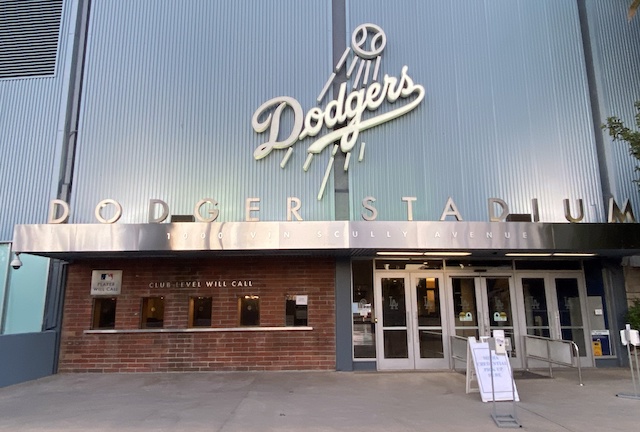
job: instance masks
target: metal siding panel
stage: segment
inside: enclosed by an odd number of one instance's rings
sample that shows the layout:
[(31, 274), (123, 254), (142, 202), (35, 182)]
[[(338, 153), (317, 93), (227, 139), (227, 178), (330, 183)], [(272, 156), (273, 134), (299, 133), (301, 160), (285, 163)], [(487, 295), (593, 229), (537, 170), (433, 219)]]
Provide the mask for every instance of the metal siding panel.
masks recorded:
[[(51, 195), (52, 184), (57, 184), (60, 167), (53, 162), (59, 159), (60, 150), (57, 146), (58, 121), (67, 89), (64, 75), (59, 66), (56, 76), (51, 78), (31, 78), (0, 81), (0, 147), (2, 151), (0, 162), (0, 204), (2, 208), (0, 215), (0, 240), (12, 240), (14, 224), (35, 223), (42, 223), (46, 221), (48, 201), (55, 196)], [(73, 8), (77, 5), (72, 1), (65, 1), (62, 22), (62, 31), (57, 60), (58, 65), (64, 65), (69, 54), (66, 49), (72, 24)]]
[[(307, 174), (302, 169), (307, 141), (296, 145), (294, 153), (285, 169), (278, 167), (285, 151), (276, 151), (260, 161), (253, 160), (253, 150), (267, 139), (267, 133), (257, 135), (251, 127), (251, 116), (261, 104), (276, 96), (291, 96), (300, 102), (305, 112), (315, 104), (315, 99), (331, 71), (331, 2), (267, 1), (248, 0), (231, 2), (152, 0), (131, 2), (98, 0), (93, 3), (89, 34), (72, 206), (72, 221), (78, 223), (95, 222), (94, 209), (99, 200), (114, 198), (124, 207), (122, 223), (147, 222), (149, 198), (162, 199), (170, 205), (170, 214), (192, 214), (195, 203), (202, 198), (214, 198), (219, 202), (220, 214), (218, 221), (244, 221), (246, 197), (261, 198), (260, 220), (284, 220), (288, 195), (303, 199), (301, 214), (305, 220), (333, 220), (333, 193), (331, 183), (322, 201), (315, 199), (329, 154), (318, 157)], [(280, 135), (289, 136), (283, 128)]]
[(575, 1), (565, 0), (526, 1), (490, 0), (476, 2), (432, 0), (428, 1), (406, 0), (394, 3), (394, 13), (387, 13), (384, 0), (349, 0), (348, 5), (348, 34), (362, 22), (372, 22), (381, 26), (388, 36), (383, 62), (386, 74), (397, 75), (400, 67), (406, 63), (415, 82), (425, 86), (426, 96), (422, 105), (409, 115), (363, 134), (368, 150), (366, 161), (351, 172), (352, 219), (360, 219), (362, 197), (369, 195), (376, 196), (380, 220), (406, 220), (406, 205), (400, 201), (402, 196), (416, 196), (414, 220), (439, 220), (448, 197), (452, 197), (465, 220), (488, 220), (487, 199), (493, 197), (504, 198), (513, 213), (530, 213), (532, 198), (538, 198), (543, 221), (565, 221), (562, 200), (583, 198), (587, 214), (584, 221), (602, 220), (602, 201), (577, 10)]
[[(640, 99), (640, 81), (637, 76), (640, 66), (640, 16), (636, 16), (629, 24), (626, 19), (629, 2), (625, 0), (618, 0), (607, 2), (587, 0), (589, 17), (590, 33), (596, 67), (602, 119), (603, 124), (607, 117), (614, 116), (621, 118), (629, 128), (635, 129), (635, 110), (632, 103)], [(629, 198), (637, 216), (640, 209), (640, 198), (638, 194), (638, 185), (633, 181), (639, 178), (635, 168), (638, 164), (637, 160), (629, 155), (627, 143), (611, 143), (611, 139), (605, 130), (604, 134), (605, 150), (612, 192), (620, 206), (625, 199)]]
[(6, 294), (6, 290), (7, 286), (8, 276), (11, 252), (11, 244), (4, 244), (0, 243), (0, 334), (2, 334), (4, 318), (3, 314), (5, 310)]

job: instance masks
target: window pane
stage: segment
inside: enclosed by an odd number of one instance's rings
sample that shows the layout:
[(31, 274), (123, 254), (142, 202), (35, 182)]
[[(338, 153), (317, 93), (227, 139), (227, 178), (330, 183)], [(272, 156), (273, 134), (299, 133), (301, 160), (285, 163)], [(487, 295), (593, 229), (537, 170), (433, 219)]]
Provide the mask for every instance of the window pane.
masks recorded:
[(404, 278), (383, 278), (381, 282), (382, 286), (383, 323), (383, 327), (402, 326), (406, 326), (406, 314), (405, 291)]
[(522, 284), (525, 307), (525, 315), (527, 327), (527, 334), (532, 335), (546, 337), (550, 336), (548, 311), (546, 298), (544, 278), (522, 278)]
[(556, 278), (555, 280), (560, 322), (561, 328), (562, 338), (566, 340), (573, 340), (578, 346), (580, 353), (586, 353), (585, 338), (585, 334), (583, 328), (583, 320), (577, 279), (573, 278)]
[(398, 358), (396, 359), (408, 358), (408, 351), (407, 334), (406, 330), (383, 330), (384, 346), (384, 354), (385, 358)]
[(258, 296), (245, 296), (240, 298), (239, 297), (240, 320), (240, 326), (260, 326), (260, 305)]
[(487, 278), (486, 280), (487, 294), (489, 310), (489, 316), (491, 329), (503, 327), (507, 327), (512, 328), (513, 326), (510, 295), (509, 280), (508, 278)]
[(444, 358), (443, 338), (442, 329), (432, 329), (430, 330), (419, 330), (420, 346), (420, 358)]
[(376, 357), (375, 322), (374, 293), (373, 286), (373, 262), (369, 260), (357, 260), (352, 262), (352, 273), (353, 275), (352, 292), (353, 348), (354, 358), (359, 359)]
[(307, 314), (306, 296), (288, 295), (286, 298), (286, 317), (285, 326), (307, 326), (308, 319)]
[(418, 325), (422, 326), (441, 327), (441, 316), (438, 279), (432, 278), (420, 278), (415, 288), (416, 290), (416, 307), (418, 315)]
[(111, 329), (115, 328), (116, 298), (94, 298), (94, 305), (93, 314), (92, 329)]
[(211, 327), (212, 298), (211, 297), (190, 297), (189, 323), (189, 327)]
[(142, 299), (141, 328), (163, 328), (164, 306), (164, 297), (148, 297)]

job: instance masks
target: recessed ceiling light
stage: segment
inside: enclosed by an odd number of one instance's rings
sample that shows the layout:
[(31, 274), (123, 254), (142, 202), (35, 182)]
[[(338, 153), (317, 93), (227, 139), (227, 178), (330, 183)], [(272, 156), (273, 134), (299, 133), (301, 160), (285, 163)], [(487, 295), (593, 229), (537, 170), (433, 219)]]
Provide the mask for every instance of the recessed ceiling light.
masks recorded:
[(461, 256), (470, 256), (472, 252), (451, 252), (443, 251), (441, 252), (426, 252), (425, 251), (424, 256), (446, 256), (450, 257)]
[(380, 251), (376, 253), (378, 254), (376, 255), (383, 256), (421, 256), (424, 255), (420, 252), (410, 252), (390, 251)]
[(594, 253), (554, 253), (553, 256), (562, 257), (592, 257), (598, 255)]

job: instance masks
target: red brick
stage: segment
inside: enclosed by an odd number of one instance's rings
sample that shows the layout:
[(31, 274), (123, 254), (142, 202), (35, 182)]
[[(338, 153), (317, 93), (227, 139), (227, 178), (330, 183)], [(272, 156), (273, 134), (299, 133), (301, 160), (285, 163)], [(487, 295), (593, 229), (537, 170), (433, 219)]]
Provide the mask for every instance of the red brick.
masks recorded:
[[(69, 266), (59, 370), (63, 372), (127, 372), (277, 370), (335, 369), (334, 280), (335, 269), (333, 258), (293, 258), (253, 257), (179, 261), (158, 259), (130, 260), (104, 260), (88, 262), (75, 262)], [(165, 299), (165, 329), (186, 329), (188, 324), (188, 304), (190, 296), (213, 297), (212, 328), (238, 327), (237, 300), (241, 295), (260, 295), (261, 326), (283, 326), (285, 321), (285, 295), (308, 294), (309, 325), (314, 327), (312, 331), (203, 332), (87, 334), (83, 331), (90, 329), (92, 316), (92, 298), (89, 294), (92, 269), (123, 269), (123, 284), (116, 311), (116, 330), (138, 329), (140, 319), (141, 297), (163, 295)], [(201, 287), (150, 289), (148, 283), (159, 281), (195, 281), (201, 281)], [(206, 287), (205, 280), (227, 280), (229, 284), (233, 279), (252, 280), (254, 287)]]

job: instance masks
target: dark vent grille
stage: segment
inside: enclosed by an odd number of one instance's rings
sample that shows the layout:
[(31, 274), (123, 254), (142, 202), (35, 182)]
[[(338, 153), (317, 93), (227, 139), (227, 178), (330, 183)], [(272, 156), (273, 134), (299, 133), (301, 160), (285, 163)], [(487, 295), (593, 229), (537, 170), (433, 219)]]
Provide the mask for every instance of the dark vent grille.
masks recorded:
[(0, 0), (0, 79), (7, 78), (20, 78), (38, 76), (52, 76), (55, 72), (56, 59), (60, 28), (63, 0)]

